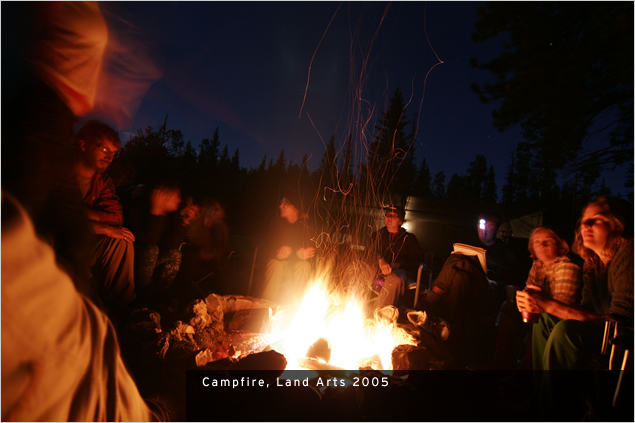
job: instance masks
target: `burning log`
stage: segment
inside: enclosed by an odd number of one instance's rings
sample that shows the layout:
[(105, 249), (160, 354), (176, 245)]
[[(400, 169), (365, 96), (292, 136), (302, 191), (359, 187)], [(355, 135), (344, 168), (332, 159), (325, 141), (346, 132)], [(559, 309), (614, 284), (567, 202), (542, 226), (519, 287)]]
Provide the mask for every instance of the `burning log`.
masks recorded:
[(302, 358), (298, 360), (299, 366), (304, 369), (308, 370), (321, 371), (342, 371), (345, 370), (339, 367), (320, 362), (314, 359), (310, 358)]
[(360, 364), (359, 367), (362, 368), (370, 368), (378, 370), (383, 370), (384, 368), (381, 358), (378, 354), (373, 355), (373, 356), (360, 360)]
[(430, 370), (430, 361), (432, 357), (431, 353), (424, 347), (420, 347), (411, 345), (400, 345), (395, 347), (392, 353), (392, 360), (393, 376), (399, 376), (408, 374), (410, 370)]
[(310, 346), (306, 354), (306, 358), (321, 359), (327, 363), (330, 361), (331, 355), (331, 347), (330, 342), (324, 338), (320, 338)]
[(283, 372), (287, 365), (287, 361), (284, 355), (272, 350), (264, 352), (251, 354), (231, 365), (230, 370), (266, 370), (279, 371), (278, 377)]

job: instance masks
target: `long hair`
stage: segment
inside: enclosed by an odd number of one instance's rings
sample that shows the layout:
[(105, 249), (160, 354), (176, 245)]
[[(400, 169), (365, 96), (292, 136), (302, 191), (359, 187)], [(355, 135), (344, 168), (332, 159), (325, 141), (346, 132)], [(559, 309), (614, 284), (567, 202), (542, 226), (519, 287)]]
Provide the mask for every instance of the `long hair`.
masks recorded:
[(559, 256), (566, 255), (569, 251), (569, 246), (567, 242), (559, 237), (553, 230), (547, 227), (542, 226), (534, 229), (532, 231), (529, 238), (528, 249), (530, 253), (530, 257), (533, 259), (536, 259), (535, 252), (533, 246), (533, 239), (535, 235), (540, 232), (544, 232), (548, 234), (552, 238), (553, 238), (557, 245), (557, 255)]
[[(610, 229), (604, 249), (604, 253), (611, 259), (620, 247), (625, 241), (624, 236), (626, 223), (622, 208), (614, 198), (604, 196), (600, 196), (586, 205), (582, 210), (582, 214), (590, 205), (598, 205), (602, 210), (602, 214), (609, 220)], [(585, 265), (591, 268), (597, 264), (599, 257), (594, 251), (589, 249), (584, 246), (581, 233), (582, 223), (582, 216), (578, 219), (573, 246), (573, 251), (581, 257), (585, 261)]]

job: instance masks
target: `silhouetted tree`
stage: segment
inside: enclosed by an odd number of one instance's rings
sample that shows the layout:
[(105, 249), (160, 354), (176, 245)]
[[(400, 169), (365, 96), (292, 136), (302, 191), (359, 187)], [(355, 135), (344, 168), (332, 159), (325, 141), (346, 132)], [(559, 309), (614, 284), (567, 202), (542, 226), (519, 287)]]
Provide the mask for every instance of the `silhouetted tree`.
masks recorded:
[[(519, 123), (533, 153), (542, 155), (544, 164), (557, 169), (566, 169), (569, 174), (585, 170), (589, 164), (599, 165), (603, 168), (610, 168), (633, 159), (633, 2), (489, 2), (484, 6), (478, 6), (479, 19), (472, 37), (475, 42), (482, 42), (507, 31), (501, 54), (488, 62), (481, 63), (472, 57), (471, 64), (476, 68), (489, 71), (496, 77), (496, 83), (471, 86), (483, 102), (503, 101), (493, 113), (494, 126), (503, 131)], [(605, 148), (597, 147), (581, 155), (582, 146), (598, 132), (603, 133), (611, 144)]]
[(496, 179), (493, 165), (490, 165), (489, 169), (485, 177), (483, 184), (482, 197), (482, 201), (486, 203), (496, 203), (498, 199)]
[[(474, 161), (470, 163), (467, 172), (467, 178), (465, 178), (466, 192), (466, 198), (473, 202), (478, 203), (482, 201), (482, 192), (487, 172), (487, 162), (485, 156), (481, 155), (477, 155)], [(448, 196), (449, 194), (449, 184), (448, 186)]]
[(445, 174), (442, 170), (435, 175), (432, 187), (433, 195), (438, 198), (444, 198), (446, 193), (445, 182)]
[(414, 148), (411, 136), (406, 136), (405, 129), (409, 122), (404, 114), (405, 108), (401, 89), (397, 88), (390, 101), (389, 109), (383, 113), (376, 127), (377, 135), (369, 145), (367, 153), (366, 174), (367, 180), (373, 190), (373, 194), (382, 198), (393, 197), (398, 194), (407, 195), (411, 190), (411, 186), (416, 176), (416, 167), (413, 162)]
[(454, 173), (451, 178), (447, 185), (447, 191), (446, 195), (448, 199), (460, 201), (464, 201), (469, 200), (471, 192), (467, 177), (457, 175), (459, 174)]
[(431, 176), (429, 167), (427, 164), (425, 157), (424, 157), (418, 169), (417, 176), (414, 186), (414, 194), (419, 196), (428, 197), (432, 197), (431, 181), (432, 183)]

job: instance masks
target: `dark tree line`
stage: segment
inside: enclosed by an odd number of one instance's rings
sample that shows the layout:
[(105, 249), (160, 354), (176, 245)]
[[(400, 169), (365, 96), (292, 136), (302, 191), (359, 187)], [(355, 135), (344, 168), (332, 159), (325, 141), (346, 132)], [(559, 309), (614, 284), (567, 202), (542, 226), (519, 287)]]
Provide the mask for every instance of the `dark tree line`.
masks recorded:
[[(489, 71), (495, 78), (493, 83), (471, 86), (483, 103), (494, 102), (500, 106), (493, 112), (493, 125), (503, 132), (516, 124), (521, 125), (525, 141), (517, 145), (507, 175), (502, 202), (529, 203), (553, 202), (560, 195), (587, 198), (601, 171), (631, 162), (625, 186), (632, 187), (633, 175), (633, 19), (634, 7), (632, 2), (490, 2), (477, 8), (480, 18), (475, 22), (474, 42), (482, 42), (503, 34), (510, 36), (503, 43), (500, 55), (487, 62), (472, 59), (473, 68)], [(555, 182), (559, 172), (567, 181), (560, 192)]]
[[(498, 102), (499, 106), (493, 113), (493, 125), (503, 131), (516, 124), (522, 126), (524, 139), (514, 147), (499, 199), (494, 168), (482, 154), (476, 156), (463, 174), (446, 175), (443, 170), (432, 176), (425, 156), (416, 166), (414, 149), (417, 117), (406, 113), (401, 89), (395, 90), (385, 111), (378, 116), (373, 128), (363, 134), (350, 132), (343, 140), (331, 136), (317, 170), (308, 170), (306, 155), (300, 164), (288, 161), (283, 150), (277, 158), (264, 157), (259, 167), (248, 169), (240, 166), (238, 149), (232, 155), (227, 145), (221, 146), (218, 130), (197, 149), (177, 130), (146, 128), (125, 145), (111, 169), (119, 185), (146, 183), (170, 176), (177, 179), (194, 195), (213, 197), (224, 202), (234, 220), (236, 230), (249, 234), (260, 232), (256, 223), (274, 218), (282, 192), (290, 188), (304, 193), (304, 209), (310, 209), (329, 234), (355, 219), (355, 207), (376, 208), (389, 203), (404, 203), (408, 195), (521, 209), (527, 212), (544, 210), (546, 223), (573, 225), (583, 205), (598, 194), (612, 194), (600, 177), (602, 171), (629, 163), (626, 187), (633, 188), (633, 2), (492, 2), (478, 8), (480, 17), (475, 24), (474, 42), (482, 42), (503, 33), (511, 35), (498, 56), (487, 62), (472, 61), (473, 67), (491, 72), (495, 78), (494, 83), (471, 86), (483, 102)], [(604, 135), (605, 147), (595, 146), (592, 142)], [(633, 201), (632, 188), (628, 198)]]
[(581, 206), (596, 195), (611, 193), (604, 183), (597, 183), (601, 168), (598, 164), (578, 171), (577, 177), (560, 187), (556, 182), (557, 169), (535, 155), (535, 149), (527, 142), (519, 143), (512, 155), (499, 203), (495, 171), (484, 155), (477, 155), (462, 175), (453, 174), (447, 182), (443, 170), (432, 176), (425, 157), (417, 167), (414, 163), (414, 117), (406, 117), (401, 89), (396, 89), (388, 109), (376, 120), (375, 135), (364, 154), (355, 155), (354, 133), (340, 142), (332, 135), (317, 169), (312, 172), (308, 169), (306, 154), (301, 163), (288, 162), (283, 149), (276, 159), (265, 156), (258, 167), (248, 169), (240, 166), (239, 149), (230, 154), (228, 145), (221, 146), (218, 127), (210, 139), (203, 139), (196, 150), (189, 141), (185, 142), (181, 130), (166, 130), (166, 123), (157, 130), (146, 128), (126, 143), (111, 167), (111, 172), (119, 186), (142, 184), (171, 178), (181, 183), (186, 195), (219, 199), (228, 208), (230, 221), (238, 233), (259, 236), (266, 230), (265, 224), (275, 217), (279, 200), (290, 189), (303, 194), (303, 209), (312, 212), (322, 231), (330, 233), (355, 218), (355, 207), (378, 208), (385, 204), (405, 203), (407, 196), (446, 199), (464, 203), (505, 206), (530, 212), (544, 210), (554, 224), (575, 221)]

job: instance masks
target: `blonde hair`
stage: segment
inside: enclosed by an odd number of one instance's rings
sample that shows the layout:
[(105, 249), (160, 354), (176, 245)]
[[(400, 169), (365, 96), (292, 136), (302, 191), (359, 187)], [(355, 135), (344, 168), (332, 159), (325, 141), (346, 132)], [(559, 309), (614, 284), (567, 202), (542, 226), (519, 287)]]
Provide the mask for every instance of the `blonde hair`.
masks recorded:
[(560, 256), (567, 254), (570, 250), (567, 242), (559, 237), (552, 229), (545, 227), (536, 227), (531, 233), (529, 238), (528, 249), (530, 253), (530, 256), (532, 259), (536, 259), (535, 253), (533, 247), (533, 239), (536, 234), (540, 232), (544, 232), (554, 239), (557, 245), (557, 255)]
[[(616, 202), (610, 198), (604, 196), (600, 196), (586, 205), (582, 211), (582, 215), (590, 205), (596, 205), (602, 209), (602, 213), (609, 221), (610, 229), (604, 249), (604, 252), (609, 259), (613, 257), (619, 248), (625, 241), (623, 237), (625, 226), (625, 222), (624, 218), (620, 213), (620, 209)], [(578, 219), (573, 246), (573, 251), (585, 260), (585, 266), (594, 267), (599, 257), (594, 251), (585, 247), (583, 241), (581, 233), (582, 223), (582, 216)]]

